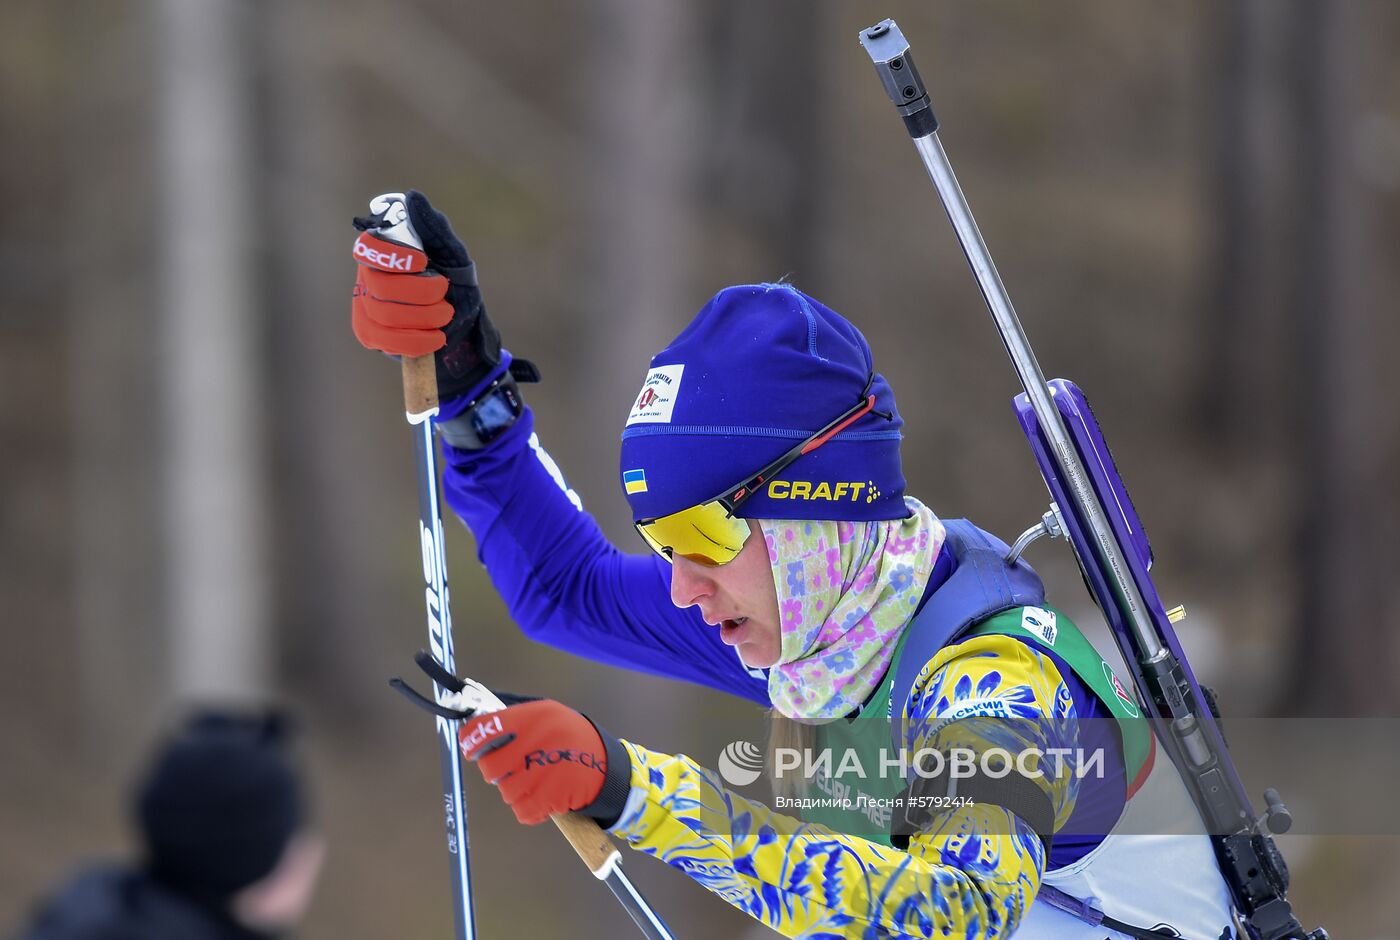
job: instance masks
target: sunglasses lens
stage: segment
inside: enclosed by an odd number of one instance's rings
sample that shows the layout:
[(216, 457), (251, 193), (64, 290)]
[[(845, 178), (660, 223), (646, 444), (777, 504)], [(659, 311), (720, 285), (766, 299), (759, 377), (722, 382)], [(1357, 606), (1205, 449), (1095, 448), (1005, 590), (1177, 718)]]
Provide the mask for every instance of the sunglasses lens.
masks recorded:
[(655, 552), (667, 560), (671, 561), (671, 551), (669, 547), (657, 541), (653, 536), (650, 531), (652, 527), (650, 524), (637, 524), (636, 527), (639, 533), (650, 548)]
[(732, 560), (739, 552), (751, 532), (745, 519), (732, 517), (720, 502), (713, 501), (645, 523), (638, 524), (637, 529), (651, 548), (668, 559), (678, 555), (701, 564), (713, 566), (722, 565)]

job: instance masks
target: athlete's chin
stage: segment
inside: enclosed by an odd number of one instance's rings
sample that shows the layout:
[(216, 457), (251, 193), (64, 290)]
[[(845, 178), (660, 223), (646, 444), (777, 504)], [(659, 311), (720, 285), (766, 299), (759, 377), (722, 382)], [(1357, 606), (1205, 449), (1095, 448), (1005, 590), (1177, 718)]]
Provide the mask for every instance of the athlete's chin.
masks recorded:
[(776, 664), (781, 651), (772, 649), (768, 644), (759, 642), (745, 642), (738, 645), (737, 650), (740, 659), (746, 667), (764, 669), (769, 668)]

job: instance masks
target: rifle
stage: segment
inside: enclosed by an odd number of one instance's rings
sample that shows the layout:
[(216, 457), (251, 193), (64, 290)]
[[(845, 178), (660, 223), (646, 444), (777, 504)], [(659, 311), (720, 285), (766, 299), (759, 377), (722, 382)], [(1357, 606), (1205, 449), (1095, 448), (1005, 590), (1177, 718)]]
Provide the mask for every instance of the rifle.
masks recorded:
[(938, 124), (906, 39), (892, 19), (860, 32), (860, 40), (903, 121), (939, 195), (1023, 387), (1013, 404), (1052, 499), (1048, 512), (1015, 542), (1010, 561), (1041, 535), (1068, 539), (1088, 588), (1109, 625), (1154, 730), (1184, 781), (1208, 834), (1219, 867), (1244, 927), (1253, 940), (1328, 940), (1324, 928), (1305, 932), (1287, 900), (1288, 869), (1271, 835), (1288, 830), (1292, 818), (1275, 789), (1265, 790), (1266, 813), (1256, 816), (1214, 716), (1180, 646), (1172, 625), (1181, 608), (1166, 612), (1149, 572), (1153, 559), (1150, 544), (1083, 393), (1069, 380), (1046, 381), (937, 136)]

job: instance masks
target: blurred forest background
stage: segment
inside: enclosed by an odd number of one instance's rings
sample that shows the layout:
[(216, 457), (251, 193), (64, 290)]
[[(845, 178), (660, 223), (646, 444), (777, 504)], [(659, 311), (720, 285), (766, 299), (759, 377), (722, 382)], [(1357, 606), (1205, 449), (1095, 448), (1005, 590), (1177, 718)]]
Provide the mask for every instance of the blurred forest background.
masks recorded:
[[(80, 858), (129, 851), (124, 790), (155, 736), (197, 697), (272, 698), (298, 710), (331, 858), (303, 937), (448, 935), (449, 900), (430, 724), (385, 688), (423, 642), (412, 454), (393, 364), (358, 347), (349, 332), (351, 218), (379, 191), (419, 187), (448, 213), (476, 257), (488, 305), (510, 348), (540, 364), (546, 381), (526, 389), (543, 441), (609, 534), (631, 545), (614, 448), (648, 360), (721, 285), (790, 277), (864, 328), (905, 414), (909, 488), (946, 517), (967, 515), (1009, 540), (1041, 515), (1046, 495), (1009, 409), (1016, 380), (924, 172), (857, 39), (858, 29), (893, 15), (909, 37), (944, 128), (941, 135), (1047, 374), (1073, 377), (1093, 402), (1155, 546), (1163, 598), (1189, 607), (1182, 640), (1230, 715), (1396, 716), (1400, 665), (1400, 318), (1400, 6), (1383, 0), (983, 3), (596, 0), (586, 3), (323, 0), (170, 0), (146, 3), (9, 0), (0, 32), (0, 618), (0, 932)], [(710, 762), (727, 741), (762, 736), (762, 713), (712, 693), (597, 667), (523, 640), (477, 566), (469, 532), (448, 524), (459, 664), (495, 686), (561, 698), (624, 736)], [(552, 831), (524, 830), (473, 773), (469, 796), (481, 936), (626, 936), (633, 928)], [(1351, 834), (1286, 837), (1300, 915), (1347, 938), (1400, 937), (1400, 838)], [(761, 934), (681, 875), (634, 855), (628, 869), (682, 937)], [(1069, 554), (1053, 543), (1030, 552), (1070, 612), (1091, 620)], [(1346, 766), (1334, 768), (1334, 796), (1351, 792)]]

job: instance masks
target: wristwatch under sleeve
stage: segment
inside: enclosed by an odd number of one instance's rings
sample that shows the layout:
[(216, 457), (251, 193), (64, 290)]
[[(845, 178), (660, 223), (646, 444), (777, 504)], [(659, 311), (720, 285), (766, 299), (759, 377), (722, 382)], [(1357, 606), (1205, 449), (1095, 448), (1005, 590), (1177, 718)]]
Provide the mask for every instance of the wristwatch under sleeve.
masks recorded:
[(438, 431), (445, 443), (462, 450), (478, 450), (490, 444), (516, 422), (523, 411), (523, 401), (514, 376), (508, 370), (488, 386), (455, 417), (437, 424)]

